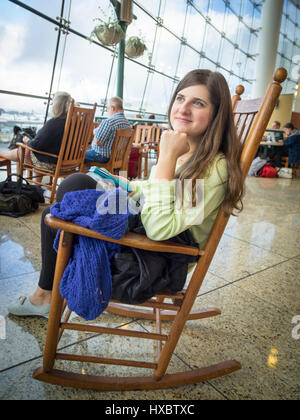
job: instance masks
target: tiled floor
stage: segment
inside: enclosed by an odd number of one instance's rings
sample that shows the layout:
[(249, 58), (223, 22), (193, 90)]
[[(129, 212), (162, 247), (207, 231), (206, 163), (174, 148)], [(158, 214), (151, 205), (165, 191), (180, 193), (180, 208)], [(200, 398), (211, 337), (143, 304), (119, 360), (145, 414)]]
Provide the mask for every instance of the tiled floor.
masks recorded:
[[(195, 307), (217, 306), (222, 310), (222, 316), (200, 321), (189, 321), (176, 349), (168, 372), (204, 366), (228, 359), (235, 359), (241, 362), (243, 369), (229, 376), (201, 384), (159, 391), (105, 392), (78, 390), (50, 385), (33, 380), (31, 376), (34, 369), (41, 365), (47, 321), (41, 318), (19, 318), (7, 314), (7, 307), (18, 295), (26, 295), (33, 291), (37, 283), (40, 269), (40, 236), (39, 227), (41, 211), (19, 219), (0, 216), (0, 315), (6, 319), (6, 339), (0, 341), (0, 399), (94, 399), (116, 400), (120, 399), (151, 400), (252, 399), (300, 399), (300, 341), (292, 337), (292, 330), (297, 326), (292, 323), (293, 316), (300, 315), (300, 177), (297, 179), (264, 179), (248, 178), (244, 212), (237, 218), (231, 218), (196, 302)], [(136, 360), (146, 360), (146, 356), (155, 356), (152, 345), (142, 340), (103, 336), (69, 331), (62, 338), (59, 348), (67, 348), (67, 352), (109, 355), (125, 358), (134, 354)], [(105, 314), (98, 319), (100, 324), (107, 323), (111, 326), (141, 330), (152, 330), (151, 323)], [(93, 366), (63, 362), (58, 362), (57, 367), (63, 365), (77, 372), (129, 375), (129, 368)], [(145, 370), (131, 368), (134, 375), (145, 374)], [(0, 178), (5, 176), (1, 171)]]

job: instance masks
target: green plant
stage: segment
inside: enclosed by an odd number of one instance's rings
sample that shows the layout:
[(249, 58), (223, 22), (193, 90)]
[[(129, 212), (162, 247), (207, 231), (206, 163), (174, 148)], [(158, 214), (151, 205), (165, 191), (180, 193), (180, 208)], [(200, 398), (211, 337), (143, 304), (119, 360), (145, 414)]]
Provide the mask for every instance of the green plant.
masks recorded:
[(132, 36), (127, 40), (125, 48), (125, 52), (128, 57), (132, 58), (136, 58), (142, 56), (147, 48), (145, 44), (142, 39), (136, 36)]

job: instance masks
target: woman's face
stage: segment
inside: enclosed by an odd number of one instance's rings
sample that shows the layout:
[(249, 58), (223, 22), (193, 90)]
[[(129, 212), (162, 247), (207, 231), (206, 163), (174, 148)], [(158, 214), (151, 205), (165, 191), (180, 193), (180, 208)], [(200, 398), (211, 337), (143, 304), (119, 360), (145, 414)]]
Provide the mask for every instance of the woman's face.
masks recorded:
[(205, 85), (195, 85), (183, 89), (178, 93), (171, 109), (170, 120), (173, 130), (186, 133), (191, 138), (197, 137), (207, 129), (212, 114), (213, 108), (209, 96), (209, 92)]

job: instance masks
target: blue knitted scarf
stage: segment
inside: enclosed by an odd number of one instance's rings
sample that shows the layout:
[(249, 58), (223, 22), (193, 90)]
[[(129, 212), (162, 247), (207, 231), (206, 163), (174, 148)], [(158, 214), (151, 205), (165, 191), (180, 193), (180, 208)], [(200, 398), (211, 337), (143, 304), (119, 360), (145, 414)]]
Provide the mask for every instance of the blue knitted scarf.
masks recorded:
[[(113, 243), (77, 235), (74, 235), (73, 252), (60, 284), (60, 293), (67, 301), (70, 310), (87, 320), (92, 320), (98, 317), (107, 307), (112, 293), (112, 282), (110, 268), (110, 259), (115, 253), (120, 252), (121, 246)], [(111, 238), (121, 239), (128, 230), (128, 218), (129, 212), (126, 205), (127, 199), (127, 193), (119, 189), (114, 189), (110, 191), (85, 190), (66, 193), (61, 203), (57, 203), (51, 207), (51, 214), (60, 219), (73, 222), (84, 227), (89, 228)], [(54, 244), (54, 249), (58, 251), (59, 236), (60, 232), (58, 232)], [(107, 212), (109, 204), (117, 210), (112, 214)], [(119, 203), (123, 203), (123, 209), (119, 208)]]

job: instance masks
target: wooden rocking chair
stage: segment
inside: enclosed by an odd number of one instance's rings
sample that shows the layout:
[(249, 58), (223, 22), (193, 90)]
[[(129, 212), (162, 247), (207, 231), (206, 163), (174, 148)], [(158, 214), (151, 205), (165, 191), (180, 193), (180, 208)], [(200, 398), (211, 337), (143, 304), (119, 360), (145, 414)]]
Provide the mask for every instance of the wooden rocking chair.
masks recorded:
[[(167, 241), (159, 242), (153, 241), (144, 236), (128, 233), (120, 240), (113, 240), (88, 229), (47, 216), (46, 223), (56, 229), (61, 229), (60, 241), (55, 274), (52, 300), (44, 356), (43, 366), (35, 370), (33, 378), (53, 384), (78, 388), (105, 390), (124, 390), (157, 389), (186, 385), (205, 381), (220, 377), (241, 369), (241, 364), (233, 359), (208, 367), (172, 374), (166, 374), (169, 363), (187, 320), (192, 319), (200, 319), (220, 315), (221, 311), (215, 308), (205, 309), (194, 313), (190, 312), (226, 226), (229, 218), (220, 210), (203, 251), (189, 246), (184, 246)], [(142, 305), (138, 305), (138, 309), (131, 309), (115, 301), (111, 301), (108, 311), (132, 317), (136, 317), (156, 320), (157, 332), (153, 333), (107, 328), (96, 326), (68, 323), (70, 310), (62, 323), (61, 319), (64, 308), (64, 301), (59, 292), (60, 281), (68, 262), (72, 249), (72, 241), (73, 233), (118, 243), (127, 246), (159, 252), (167, 252), (200, 256), (199, 260), (186, 290), (175, 294), (162, 291)], [(144, 362), (58, 353), (57, 348), (60, 336), (65, 329), (69, 329), (143, 338), (147, 338), (158, 342), (158, 359), (156, 363)], [(244, 179), (247, 174), (282, 89), (280, 85), (288, 75), (285, 69), (278, 69), (274, 76), (274, 81), (269, 87), (263, 101), (241, 101), (237, 89), (237, 94), (233, 101), (235, 119), (238, 129), (240, 138), (244, 145), (241, 161)], [(155, 369), (153, 376), (128, 377), (114, 377), (94, 376), (63, 371), (54, 369), (55, 359), (84, 362), (91, 362), (149, 368)], [(161, 333), (161, 322), (164, 319), (173, 320), (168, 336)], [(172, 303), (165, 303), (164, 299), (172, 299)], [(165, 314), (164, 310), (172, 310)], [(145, 311), (150, 308), (150, 313)]]
[(11, 173), (11, 161), (7, 159), (3, 158), (0, 158), (0, 167), (6, 166), (4, 167), (6, 167), (7, 175), (8, 177)]
[[(150, 151), (154, 151), (156, 154), (156, 162), (158, 161), (159, 155), (159, 144), (161, 136), (165, 128), (160, 126), (151, 126), (148, 131), (147, 134), (146, 143), (145, 141), (144, 147), (140, 155), (141, 162), (140, 163), (140, 168), (143, 166), (142, 164), (142, 160), (144, 160), (144, 168), (143, 175), (143, 179), (147, 179), (148, 177), (148, 159)], [(141, 169), (140, 169), (140, 173), (141, 175)]]
[[(93, 122), (96, 110), (96, 103), (92, 109), (87, 108), (75, 107), (73, 98), (70, 104), (66, 120), (63, 137), (58, 155), (48, 153), (41, 151), (36, 151), (39, 154), (53, 157), (57, 159), (57, 164), (51, 169), (43, 169), (28, 160), (29, 155), (29, 151), (35, 151), (25, 144), (17, 143), (21, 151), (19, 154), (19, 165), (18, 172), (22, 177), (26, 169), (29, 175), (25, 178), (31, 183), (46, 187), (51, 192), (50, 197), (46, 197), (48, 204), (52, 204), (55, 199), (57, 183), (60, 177), (65, 177), (76, 172), (84, 172), (84, 160), (87, 147), (93, 128)], [(34, 179), (37, 176), (49, 176), (49, 183), (40, 182)], [(37, 175), (33, 177), (33, 170)]]
[(133, 139), (133, 134), (134, 130), (130, 129), (120, 129), (116, 131), (116, 132), (112, 149), (110, 159), (107, 163), (91, 162), (85, 163), (85, 171), (92, 166), (96, 166), (100, 168), (106, 168), (109, 172), (117, 175), (121, 172), (127, 172), (128, 164), (129, 157), (132, 145)]

